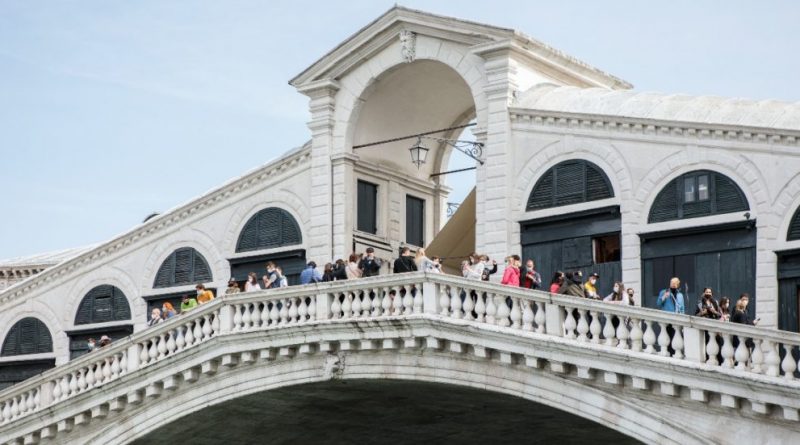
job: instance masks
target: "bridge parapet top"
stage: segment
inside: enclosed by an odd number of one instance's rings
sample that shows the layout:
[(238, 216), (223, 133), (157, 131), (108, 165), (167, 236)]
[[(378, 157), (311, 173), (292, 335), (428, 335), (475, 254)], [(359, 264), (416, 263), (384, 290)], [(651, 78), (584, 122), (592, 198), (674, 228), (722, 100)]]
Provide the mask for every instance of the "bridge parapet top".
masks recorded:
[[(800, 386), (795, 377), (800, 335), (667, 313), (650, 309), (612, 304), (436, 274), (415, 273), (393, 275), (340, 282), (322, 283), (220, 297), (209, 303), (154, 327), (134, 334), (111, 345), (0, 392), (0, 425), (7, 424), (179, 354), (216, 337), (257, 330), (283, 329), (320, 322), (348, 322), (409, 317), (427, 317), (443, 321), (494, 326), (504, 332), (519, 335), (536, 335), (543, 339), (559, 337), (560, 342), (600, 346), (610, 354), (627, 353), (645, 359), (657, 355), (675, 365), (684, 365), (709, 371), (732, 372), (761, 383)], [(797, 406), (785, 409), (787, 418), (797, 417)]]

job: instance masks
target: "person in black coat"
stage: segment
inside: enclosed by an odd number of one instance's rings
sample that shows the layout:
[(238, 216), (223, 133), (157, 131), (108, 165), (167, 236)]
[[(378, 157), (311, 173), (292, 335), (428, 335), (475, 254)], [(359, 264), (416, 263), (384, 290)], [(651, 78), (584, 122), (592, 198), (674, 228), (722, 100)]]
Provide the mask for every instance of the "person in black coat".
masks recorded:
[(403, 247), (401, 251), (401, 256), (395, 260), (393, 270), (394, 273), (403, 273), (414, 272), (418, 270), (416, 263), (413, 256), (412, 256), (408, 247)]
[(375, 276), (379, 275), (381, 265), (381, 261), (374, 256), (374, 250), (372, 247), (368, 247), (365, 254), (364, 254), (359, 262), (358, 266), (361, 271), (362, 269), (362, 277), (368, 277)]

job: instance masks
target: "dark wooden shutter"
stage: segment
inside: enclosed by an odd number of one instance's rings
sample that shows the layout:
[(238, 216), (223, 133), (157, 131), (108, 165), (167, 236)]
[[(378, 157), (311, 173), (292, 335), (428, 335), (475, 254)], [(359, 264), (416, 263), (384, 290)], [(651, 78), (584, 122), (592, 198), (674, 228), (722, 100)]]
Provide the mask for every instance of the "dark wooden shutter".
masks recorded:
[[(742, 190), (729, 178), (724, 175), (710, 171), (700, 170), (687, 173), (673, 180), (659, 192), (650, 210), (648, 221), (652, 223), (714, 215), (749, 210), (749, 205)], [(686, 181), (697, 182), (697, 176), (708, 175), (709, 179), (709, 199), (705, 200), (696, 199), (691, 202), (685, 202), (684, 191), (684, 185)]]
[(193, 282), (199, 283), (204, 282), (208, 282), (213, 280), (213, 278), (210, 267), (204, 257), (197, 251), (193, 249)]
[(793, 216), (788, 230), (787, 237), (788, 241), (800, 239), (800, 207), (798, 207)]
[(596, 165), (584, 160), (568, 160), (560, 163), (550, 169), (542, 175), (529, 196), (526, 207), (528, 211), (610, 198), (614, 196), (609, 180), (603, 171)]
[(358, 181), (357, 186), (357, 230), (365, 232), (375, 234), (377, 233), (377, 185), (362, 181)]
[(175, 264), (173, 284), (179, 284), (177, 283), (185, 284), (193, 282), (191, 274), (193, 265), (193, 253), (194, 249), (188, 248), (177, 249), (174, 253), (175, 257)]
[(45, 324), (33, 317), (26, 317), (14, 324), (4, 340), (0, 356), (7, 356), (42, 353), (52, 352), (52, 338), (50, 333)]
[(406, 195), (406, 243), (417, 246), (424, 247), (424, 200), (411, 196)]
[(102, 285), (94, 288), (87, 293), (82, 300), (76, 313), (75, 322), (76, 325), (108, 322), (110, 321), (129, 320), (131, 317), (130, 307), (127, 298), (121, 290), (111, 285)]
[(715, 189), (714, 194), (716, 202), (716, 213), (729, 213), (748, 210), (749, 206), (743, 193), (739, 187), (729, 178), (720, 174), (714, 174), (714, 185)]
[(248, 220), (241, 232), (238, 239), (236, 251), (240, 252), (282, 247), (302, 243), (301, 231), (297, 222), (289, 213), (282, 209), (274, 208), (268, 208), (260, 211)]
[(212, 281), (213, 277), (209, 266), (206, 260), (196, 249), (187, 247), (175, 250), (170, 256), (165, 259), (156, 275), (153, 288), (161, 288)]

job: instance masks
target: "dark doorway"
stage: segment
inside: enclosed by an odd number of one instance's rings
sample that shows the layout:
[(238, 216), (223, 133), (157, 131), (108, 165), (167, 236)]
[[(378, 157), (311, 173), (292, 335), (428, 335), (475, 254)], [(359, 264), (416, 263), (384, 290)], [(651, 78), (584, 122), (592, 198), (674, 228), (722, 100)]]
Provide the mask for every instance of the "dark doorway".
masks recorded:
[(621, 281), (620, 215), (618, 206), (604, 208), (532, 220), (521, 223), (521, 236), (523, 265), (527, 259), (533, 259), (543, 280), (543, 287), (547, 290), (551, 278), (556, 271), (560, 270), (566, 272), (580, 270), (586, 280), (593, 273), (599, 273), (598, 292), (602, 298), (612, 292), (614, 281)]
[(800, 322), (798, 318), (800, 307), (800, 250), (793, 250), (795, 251), (778, 252), (778, 328), (784, 330), (794, 332), (800, 332)]
[(55, 366), (55, 359), (44, 359), (40, 360), (29, 360), (9, 362), (3, 362), (0, 366), (0, 390), (21, 382), (48, 370)]
[(294, 285), (299, 284), (299, 277), (306, 264), (305, 250), (300, 249), (280, 253), (234, 258), (229, 260), (231, 267), (231, 275), (239, 284), (242, 289), (249, 273), (254, 272), (257, 274), (260, 284), (262, 276), (266, 274), (266, 263), (271, 261), (281, 268), (290, 285)]
[(755, 281), (756, 277), (755, 260), (756, 231), (754, 220), (740, 224), (699, 227), (675, 231), (641, 234), (642, 282), (643, 282), (642, 297), (643, 306), (655, 308), (658, 292), (662, 289), (667, 288), (672, 277), (678, 277), (681, 281), (681, 289), (686, 299), (686, 313), (692, 316), (700, 293), (704, 287), (711, 287), (717, 300), (724, 295), (732, 299), (731, 307), (741, 293), (748, 293), (750, 297), (749, 314), (754, 319), (756, 304)]
[(87, 341), (93, 337), (98, 344), (101, 336), (106, 335), (114, 342), (133, 334), (133, 325), (126, 325), (103, 328), (92, 328), (70, 331), (66, 332), (69, 339), (70, 360), (80, 357), (88, 352)]

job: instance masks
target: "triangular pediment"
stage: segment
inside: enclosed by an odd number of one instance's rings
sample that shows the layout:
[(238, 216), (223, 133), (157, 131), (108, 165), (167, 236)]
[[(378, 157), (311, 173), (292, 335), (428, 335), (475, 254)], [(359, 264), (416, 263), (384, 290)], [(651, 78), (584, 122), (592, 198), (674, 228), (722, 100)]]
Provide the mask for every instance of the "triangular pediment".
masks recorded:
[(515, 30), (429, 13), (400, 6), (394, 6), (385, 13), (355, 33), (288, 82), (299, 89), (305, 85), (324, 80), (336, 80), (373, 56), (396, 40), (401, 30), (466, 45), (478, 54), (499, 49), (510, 50), (551, 72), (557, 72), (565, 78), (570, 79), (566, 83), (578, 86), (595, 86), (616, 89), (627, 89), (633, 86), (627, 82), (604, 72)]

